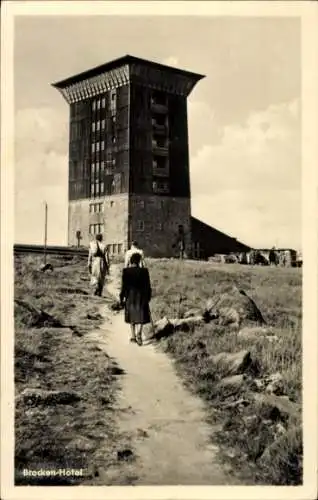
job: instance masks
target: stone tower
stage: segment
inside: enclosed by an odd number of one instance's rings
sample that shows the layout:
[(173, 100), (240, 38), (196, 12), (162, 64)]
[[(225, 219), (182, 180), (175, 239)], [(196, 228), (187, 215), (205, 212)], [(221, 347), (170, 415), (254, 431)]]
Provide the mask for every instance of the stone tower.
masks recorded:
[(68, 245), (76, 245), (79, 230), (81, 234), (81, 244), (87, 245), (95, 233), (103, 233), (105, 242), (109, 245), (110, 253), (114, 255), (123, 253), (133, 240), (137, 240), (148, 256), (173, 256), (176, 252), (176, 243), (183, 233), (188, 255), (191, 248), (191, 208), (187, 117), (187, 97), (203, 75), (185, 71), (127, 55), (52, 85), (61, 93), (70, 106)]

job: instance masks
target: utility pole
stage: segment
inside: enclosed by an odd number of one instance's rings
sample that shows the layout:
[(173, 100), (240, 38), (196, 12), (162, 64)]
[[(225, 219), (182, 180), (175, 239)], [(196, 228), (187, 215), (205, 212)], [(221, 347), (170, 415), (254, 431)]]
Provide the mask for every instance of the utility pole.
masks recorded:
[(44, 230), (44, 265), (46, 264), (47, 256), (47, 222), (48, 208), (46, 200), (44, 203), (45, 209), (45, 213)]

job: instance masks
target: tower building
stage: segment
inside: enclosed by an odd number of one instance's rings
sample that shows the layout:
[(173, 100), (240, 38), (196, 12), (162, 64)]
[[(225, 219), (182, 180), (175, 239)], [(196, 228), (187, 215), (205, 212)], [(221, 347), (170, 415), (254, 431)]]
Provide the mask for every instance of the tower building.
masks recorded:
[(103, 233), (105, 241), (109, 246), (111, 254), (122, 254), (133, 240), (137, 240), (148, 256), (174, 256), (177, 241), (184, 238), (186, 253), (191, 253), (191, 209), (187, 117), (187, 98), (198, 81), (205, 76), (126, 55), (120, 58), (53, 84), (61, 93), (70, 106), (68, 244), (75, 246), (79, 230), (82, 238), (81, 243), (87, 245), (94, 234)]

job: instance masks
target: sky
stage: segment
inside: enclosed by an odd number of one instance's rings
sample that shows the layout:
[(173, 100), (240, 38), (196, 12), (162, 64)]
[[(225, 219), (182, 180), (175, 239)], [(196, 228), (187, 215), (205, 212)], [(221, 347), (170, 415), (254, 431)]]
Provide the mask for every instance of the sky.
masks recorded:
[(192, 206), (192, 215), (251, 246), (265, 248), (273, 246), (301, 249), (301, 66), (300, 27), (298, 18), (204, 17), (155, 16), (149, 17), (98, 16), (84, 17), (58, 16), (15, 17), (14, 71), (15, 93), (15, 241), (22, 243), (43, 243), (44, 199), (48, 204), (48, 244), (67, 244), (68, 121), (70, 110), (61, 95), (50, 84), (123, 55), (129, 54), (206, 75), (195, 87), (188, 99), (188, 120)]

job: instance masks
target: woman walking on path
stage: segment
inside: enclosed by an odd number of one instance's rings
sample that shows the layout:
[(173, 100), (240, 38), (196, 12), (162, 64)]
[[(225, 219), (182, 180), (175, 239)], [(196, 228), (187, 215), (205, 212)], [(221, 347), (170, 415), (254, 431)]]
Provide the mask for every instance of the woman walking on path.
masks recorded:
[(106, 245), (102, 241), (102, 236), (103, 235), (99, 234), (95, 236), (95, 241), (91, 242), (89, 250), (88, 265), (89, 272), (91, 276), (91, 285), (94, 290), (94, 295), (101, 296), (105, 283), (106, 275), (109, 271), (109, 258), (108, 251)]
[(138, 253), (134, 253), (130, 259), (130, 267), (123, 269), (122, 276), (122, 280), (120, 296), (120, 302), (125, 308), (125, 322), (130, 324), (131, 330), (131, 342), (137, 342), (138, 345), (142, 345), (142, 331), (143, 325), (151, 322), (149, 304), (151, 299), (152, 291), (148, 269), (144, 267), (140, 267), (142, 256)]

